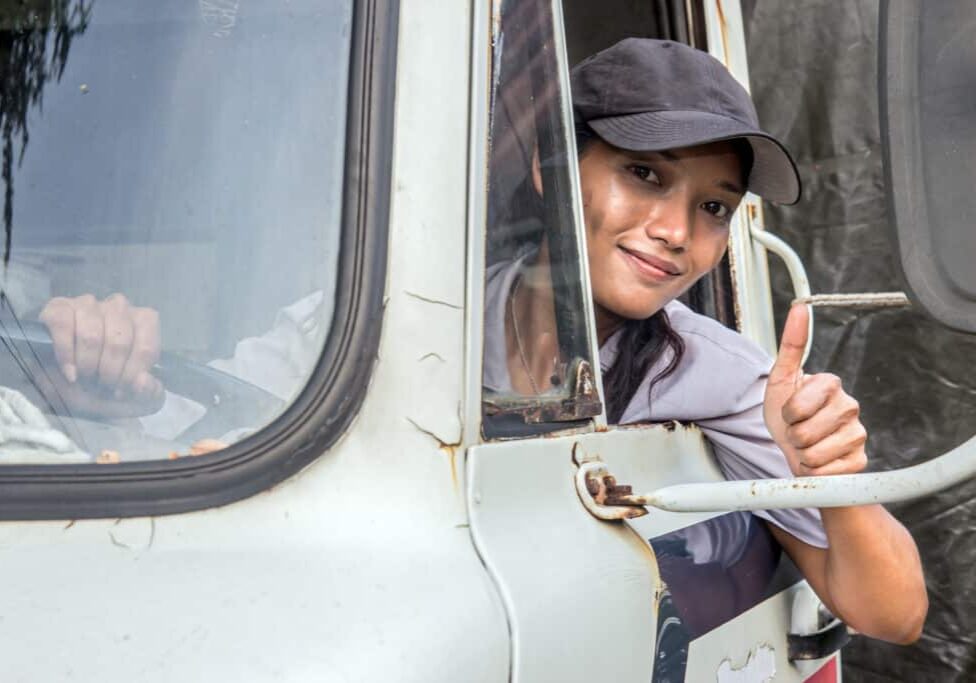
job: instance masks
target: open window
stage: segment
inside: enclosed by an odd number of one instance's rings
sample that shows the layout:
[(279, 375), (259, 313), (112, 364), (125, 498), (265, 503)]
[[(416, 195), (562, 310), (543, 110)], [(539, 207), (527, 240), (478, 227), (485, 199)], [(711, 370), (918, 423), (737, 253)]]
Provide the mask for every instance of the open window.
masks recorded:
[[(650, 0), (646, 2), (635, 2), (606, 4), (584, 0), (562, 0), (568, 58), (570, 68), (585, 58), (626, 38), (635, 37), (674, 40), (707, 51), (705, 15), (701, 0)], [(707, 315), (735, 330), (737, 325), (730, 262), (727, 253), (717, 268), (703, 277), (682, 297), (682, 301), (696, 312)]]

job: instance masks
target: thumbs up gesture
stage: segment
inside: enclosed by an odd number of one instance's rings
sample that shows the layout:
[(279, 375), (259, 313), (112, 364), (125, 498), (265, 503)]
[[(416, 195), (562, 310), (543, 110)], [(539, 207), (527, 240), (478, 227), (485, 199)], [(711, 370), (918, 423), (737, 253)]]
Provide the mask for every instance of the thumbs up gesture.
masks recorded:
[(809, 333), (809, 312), (806, 305), (794, 305), (790, 310), (784, 329), (777, 358), (769, 375), (764, 398), (764, 417), (766, 425), (774, 440), (784, 453), (794, 476), (813, 476), (858, 473), (868, 464), (865, 449), (867, 433), (859, 418), (859, 403), (845, 392), (838, 377), (828, 373), (805, 375), (802, 369), (802, 359)]

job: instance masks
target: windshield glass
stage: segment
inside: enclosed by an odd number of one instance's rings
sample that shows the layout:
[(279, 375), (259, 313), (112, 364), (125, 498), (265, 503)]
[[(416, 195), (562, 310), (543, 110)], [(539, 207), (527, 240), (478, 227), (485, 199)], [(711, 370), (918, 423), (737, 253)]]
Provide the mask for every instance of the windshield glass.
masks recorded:
[(0, 0), (0, 67), (4, 68), (2, 103), (4, 214), (3, 280), (0, 301), (0, 463), (107, 462), (171, 458), (218, 449), (269, 423), (301, 390), (317, 360), (330, 326), (336, 279), (352, 1), (296, 0), (287, 3), (205, 0), (146, 3), (118, 0), (39, 2)]

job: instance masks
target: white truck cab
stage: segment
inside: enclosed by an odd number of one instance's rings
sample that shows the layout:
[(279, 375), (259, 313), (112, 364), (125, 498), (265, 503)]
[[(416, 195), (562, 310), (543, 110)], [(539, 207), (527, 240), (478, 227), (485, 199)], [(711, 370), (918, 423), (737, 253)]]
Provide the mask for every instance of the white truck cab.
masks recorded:
[[(749, 86), (740, 2), (595, 3), (575, 0), (291, 0), (287, 2), (74, 0), (61, 15), (25, 17), (38, 39), (27, 45), (20, 111), (5, 105), (5, 252), (1, 323), (6, 355), (0, 373), (0, 575), (7, 590), (0, 605), (0, 656), (4, 681), (689, 681), (840, 681), (839, 651), (847, 638), (750, 510), (878, 500), (878, 474), (825, 484), (790, 498), (774, 490), (745, 502), (725, 480), (696, 424), (606, 424), (580, 203), (568, 77), (573, 62), (626, 36), (668, 37), (708, 50)], [(104, 416), (75, 409), (37, 314), (51, 297), (115, 294), (158, 314), (163, 346), (155, 369), (166, 394), (149, 414)], [(485, 390), (486, 275), (499, 260), (518, 254), (538, 229), (547, 229), (558, 272), (560, 348), (556, 388), (529, 397)], [(788, 258), (799, 297), (811, 294), (796, 255), (764, 229), (762, 204), (750, 194), (735, 215), (727, 260), (689, 294), (687, 304), (776, 352), (766, 251)], [(537, 148), (543, 159), (545, 226), (532, 225), (521, 190)], [(885, 489), (904, 499), (969, 475), (940, 470)], [(708, 484), (669, 504), (668, 486)]]

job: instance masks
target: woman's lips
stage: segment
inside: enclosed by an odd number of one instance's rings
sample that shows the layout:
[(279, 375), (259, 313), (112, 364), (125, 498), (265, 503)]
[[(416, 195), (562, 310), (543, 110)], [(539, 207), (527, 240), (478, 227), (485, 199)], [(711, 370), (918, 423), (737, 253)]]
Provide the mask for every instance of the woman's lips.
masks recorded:
[(678, 277), (681, 273), (677, 266), (670, 262), (645, 253), (630, 250), (621, 246), (620, 248), (626, 259), (642, 278), (657, 282), (666, 282)]

